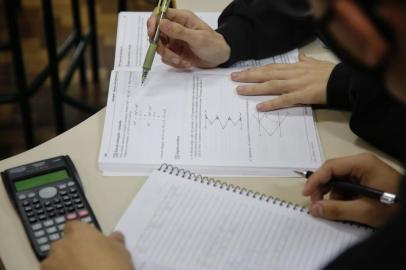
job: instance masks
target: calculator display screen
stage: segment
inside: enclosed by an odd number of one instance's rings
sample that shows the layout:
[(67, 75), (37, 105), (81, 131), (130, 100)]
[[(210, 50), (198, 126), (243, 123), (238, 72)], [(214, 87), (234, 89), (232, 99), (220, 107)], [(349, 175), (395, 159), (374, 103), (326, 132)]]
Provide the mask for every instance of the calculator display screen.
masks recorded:
[(53, 172), (33, 177), (20, 180), (15, 182), (15, 187), (17, 192), (23, 191), (29, 189), (46, 184), (48, 184), (62, 180), (69, 178), (69, 176), (66, 170), (59, 170)]

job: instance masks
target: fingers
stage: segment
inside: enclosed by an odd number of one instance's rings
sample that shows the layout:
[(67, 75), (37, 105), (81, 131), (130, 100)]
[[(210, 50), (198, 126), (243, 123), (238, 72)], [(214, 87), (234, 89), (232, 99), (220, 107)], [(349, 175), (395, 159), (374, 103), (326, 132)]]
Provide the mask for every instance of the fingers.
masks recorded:
[(119, 231), (115, 231), (111, 233), (108, 237), (110, 239), (118, 242), (122, 244), (125, 244), (125, 239), (124, 235), (120, 232)]
[(258, 82), (256, 83), (265, 82), (271, 80), (284, 80), (297, 77), (297, 71), (295, 67), (295, 64), (291, 64), (290, 69), (280, 69), (272, 65), (268, 65), (263, 67), (257, 68), (253, 68), (238, 72), (231, 73), (231, 80), (239, 82)]
[(161, 41), (158, 42), (157, 52), (161, 55), (162, 61), (163, 62), (168, 65), (178, 68), (190, 68), (191, 64), (180, 56), (174, 52), (164, 45), (163, 45)]
[(311, 175), (306, 183), (303, 191), (303, 195), (307, 196), (312, 194), (319, 186), (326, 183), (334, 176), (339, 177), (356, 174), (355, 177), (361, 178), (361, 175), (355, 172), (358, 171), (358, 166), (367, 166), (363, 163), (364, 159), (359, 155), (347, 157), (334, 159), (329, 160), (322, 165), (318, 170)]
[(359, 199), (357, 200), (346, 201), (332, 200), (327, 200), (319, 201), (311, 205), (309, 209), (310, 214), (315, 217), (319, 217), (331, 220), (353, 221), (366, 224), (370, 224), (370, 220), (371, 216), (367, 214), (374, 210), (374, 204), (377, 203), (367, 199)]
[(166, 18), (170, 20), (171, 21), (175, 22), (188, 28), (197, 29), (211, 28), (207, 25), (207, 24), (192, 12), (188, 10), (176, 9), (169, 8), (166, 14)]
[(166, 19), (164, 19), (163, 21), (162, 19), (160, 26), (161, 32), (165, 34), (169, 37), (173, 39), (178, 39), (183, 41), (191, 45), (192, 46), (198, 45), (201, 40), (201, 36), (198, 31), (184, 26)]
[(257, 106), (256, 107), (258, 111), (263, 112), (269, 111), (292, 106), (300, 103), (301, 97), (300, 93), (295, 92), (291, 92), (293, 93), (284, 94), (274, 99), (257, 104)]
[(272, 81), (267, 81), (263, 83), (247, 85), (242, 85), (237, 87), (237, 90), (238, 94), (243, 95), (277, 95), (289, 92), (293, 89), (295, 89), (293, 81), (283, 80), (270, 80)]

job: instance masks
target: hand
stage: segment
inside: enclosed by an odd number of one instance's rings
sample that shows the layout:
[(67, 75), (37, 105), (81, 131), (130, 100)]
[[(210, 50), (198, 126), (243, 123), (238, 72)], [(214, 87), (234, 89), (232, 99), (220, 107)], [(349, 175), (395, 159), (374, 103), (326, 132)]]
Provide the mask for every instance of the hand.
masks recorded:
[[(168, 9), (166, 15), (166, 19), (162, 20), (160, 24), (161, 35), (158, 44), (157, 51), (161, 56), (163, 62), (174, 67), (181, 68), (189, 68), (193, 66), (203, 68), (210, 68), (215, 67), (227, 61), (230, 56), (230, 48), (221, 34), (215, 31), (193, 13), (191, 11), (174, 9)], [(157, 17), (153, 12), (147, 23), (149, 38), (153, 37), (157, 22)]]
[(109, 237), (106, 237), (88, 224), (77, 221), (69, 222), (65, 225), (64, 236), (62, 239), (52, 243), (49, 255), (41, 264), (41, 270), (99, 270), (111, 270), (115, 269), (126, 270), (134, 270), (129, 252), (126, 249), (124, 245), (124, 238), (122, 234), (117, 232), (112, 233)]
[[(323, 166), (310, 176), (303, 190), (303, 195), (311, 197), (311, 204), (309, 208), (311, 215), (333, 220), (342, 220), (358, 222), (369, 225), (373, 227), (379, 227), (386, 223), (399, 209), (399, 205), (385, 205), (376, 200), (369, 198), (346, 193), (334, 188), (330, 190), (324, 185), (333, 177), (354, 181), (363, 185), (396, 194), (401, 180), (401, 175), (395, 170), (371, 154), (362, 154), (353, 156), (329, 160)], [(324, 195), (330, 191), (330, 199), (323, 199)]]
[(331, 73), (334, 68), (335, 64), (327, 61), (321, 61), (308, 57), (303, 54), (299, 54), (299, 62), (292, 64), (271, 64), (256, 68), (249, 69), (244, 71), (232, 73), (231, 79), (238, 82), (253, 83), (256, 84), (237, 86), (237, 92), (241, 95), (280, 95), (280, 97), (258, 104), (257, 111), (267, 111), (274, 110), (299, 104), (326, 104), (326, 90), (328, 81)]

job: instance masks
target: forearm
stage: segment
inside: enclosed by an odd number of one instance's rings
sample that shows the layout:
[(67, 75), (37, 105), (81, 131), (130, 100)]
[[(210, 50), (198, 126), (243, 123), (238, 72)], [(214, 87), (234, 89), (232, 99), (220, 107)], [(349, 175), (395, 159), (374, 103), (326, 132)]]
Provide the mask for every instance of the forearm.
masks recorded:
[(224, 10), (219, 19), (219, 26), (216, 31), (223, 35), (225, 39), (231, 48), (231, 55), (229, 59), (223, 66), (230, 65), (240, 60), (265, 58), (285, 52), (300, 46), (314, 38), (315, 27), (311, 18), (297, 19), (291, 18), (284, 14), (281, 14), (272, 7), (272, 2), (265, 0), (254, 1), (242, 0), (235, 0)]

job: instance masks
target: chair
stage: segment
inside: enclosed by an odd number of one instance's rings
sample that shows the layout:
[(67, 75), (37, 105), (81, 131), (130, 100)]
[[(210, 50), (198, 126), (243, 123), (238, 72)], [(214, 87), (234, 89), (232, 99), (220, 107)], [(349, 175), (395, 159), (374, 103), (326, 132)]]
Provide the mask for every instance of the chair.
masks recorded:
[[(68, 89), (75, 70), (80, 69), (80, 80), (82, 86), (86, 85), (85, 63), (84, 54), (86, 47), (90, 44), (91, 54), (91, 59), (93, 80), (94, 84), (99, 82), (99, 64), (98, 57), (97, 34), (95, 7), (94, 0), (86, 0), (89, 20), (89, 28), (84, 34), (82, 29), (80, 12), (79, 7), (79, 0), (71, 0), (73, 19), (73, 31), (59, 48), (56, 43), (56, 39), (52, 6), (52, 0), (42, 0), (43, 18), (48, 56), (48, 69), (51, 80), (53, 104), (56, 122), (56, 129), (57, 133), (61, 133), (66, 130), (63, 105), (65, 103), (88, 113), (94, 113), (101, 109), (89, 105), (83, 101), (75, 99), (68, 95)], [(72, 49), (74, 49), (73, 56), (64, 77), (60, 77), (60, 72), (58, 64), (67, 54)]]
[(33, 147), (35, 143), (33, 128), (33, 123), (31, 113), (31, 108), (29, 98), (35, 92), (28, 86), (26, 76), (23, 59), (21, 44), (19, 27), (17, 19), (17, 9), (19, 8), (20, 2), (11, 0), (4, 0), (5, 8), (6, 26), (8, 34), (8, 40), (0, 44), (0, 51), (11, 51), (13, 62), (13, 69), (15, 77), (16, 87), (16, 91), (9, 93), (0, 95), (0, 104), (18, 103), (20, 109), (24, 136), (26, 147), (29, 148)]

